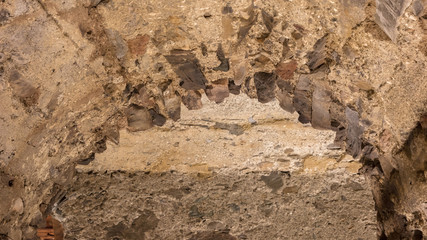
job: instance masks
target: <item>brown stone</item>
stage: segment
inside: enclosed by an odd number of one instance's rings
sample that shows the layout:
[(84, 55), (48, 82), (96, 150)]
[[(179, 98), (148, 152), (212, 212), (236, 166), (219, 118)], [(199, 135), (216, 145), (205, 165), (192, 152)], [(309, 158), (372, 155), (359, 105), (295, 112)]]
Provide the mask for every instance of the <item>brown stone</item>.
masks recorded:
[(229, 69), (229, 59), (227, 58), (225, 58), (225, 56), (224, 52), (222, 48), (222, 44), (219, 44), (217, 50), (217, 57), (220, 62), (220, 65), (217, 67), (216, 67), (212, 69), (216, 71), (220, 71), (227, 72)]
[(283, 180), (280, 174), (276, 172), (272, 172), (270, 175), (266, 176), (262, 176), (261, 179), (268, 187), (272, 189), (273, 192), (275, 192), (279, 189), (284, 185)]
[(207, 96), (209, 100), (213, 101), (216, 103), (220, 103), (224, 101), (224, 99), (228, 97), (229, 96), (228, 79), (221, 79), (212, 83), (212, 85), (207, 86), (206, 90), (205, 91)]
[(413, 11), (415, 15), (420, 16), (423, 11), (425, 7), (424, 5), (426, 5), (427, 8), (427, 2), (425, 2), (425, 0), (423, 5), (423, 0), (415, 0), (413, 3)]
[(310, 77), (306, 75), (301, 75), (300, 77), (294, 93), (293, 105), (295, 109), (299, 114), (299, 116), (298, 120), (302, 123), (308, 123), (311, 121), (312, 115), (312, 94), (311, 85), (312, 85)]
[(281, 78), (285, 80), (290, 79), (292, 79), (297, 68), (298, 64), (295, 60), (292, 60), (288, 62), (282, 62), (278, 64), (275, 71), (277, 75)]
[(282, 53), (282, 57), (285, 58), (285, 59), (290, 57), (292, 53), (290, 48), (289, 45), (289, 41), (291, 41), (287, 38), (283, 39), (283, 46)]
[(149, 112), (146, 108), (135, 105), (131, 105), (131, 106), (127, 108), (125, 112), (127, 117), (128, 127), (129, 131), (141, 131), (146, 130), (152, 127), (153, 127), (152, 117), (151, 116)]
[(423, 129), (427, 129), (427, 114), (426, 114), (422, 116), (420, 120), (421, 126)]
[(263, 21), (269, 33), (270, 32), (271, 32), (274, 26), (274, 20), (273, 16), (272, 16), (264, 10), (262, 10), (261, 13)]
[[(98, 0), (56, 1), (2, 0), (0, 7), (0, 238), (33, 239), (43, 218), (52, 212), (63, 220), (67, 239), (188, 239), (204, 231), (220, 231), (241, 239), (327, 239), (332, 236), (337, 239), (377, 238), (386, 239), (422, 239), (427, 231), (425, 140), (426, 120), (419, 118), (426, 113), (426, 39), (427, 20), (425, 0), (251, 1), (120, 1)], [(288, 172), (292, 177), (282, 176), (283, 184), (275, 193), (260, 179), (275, 171), (279, 174)], [(10, 209), (16, 198), (21, 198), (25, 205), (22, 214)], [(199, 111), (187, 111), (201, 108), (201, 94), (206, 92), (217, 104), (210, 102)], [(176, 191), (168, 195), (167, 189), (191, 188), (191, 193), (180, 196)], [(295, 122), (296, 115), (283, 112), (280, 107), (289, 111), (297, 110), (304, 125)], [(312, 129), (329, 125), (336, 133), (336, 142), (333, 132)], [(364, 189), (356, 186), (346, 188), (347, 179), (360, 183)], [(284, 194), (292, 185), (301, 189), (297, 194)], [(222, 222), (224, 227), (207, 228), (211, 222)], [(194, 218), (187, 216), (192, 205), (197, 207)], [(185, 104), (181, 121), (165, 121), (180, 119), (181, 101)], [(217, 86), (216, 79), (227, 79), (228, 83)], [(224, 99), (228, 92), (237, 93), (244, 93)], [(255, 73), (266, 73), (266, 77), (253, 78)], [(148, 131), (133, 133), (157, 125), (161, 126)], [(359, 157), (342, 156), (344, 150)], [(223, 64), (229, 58), (231, 71)], [(396, 39), (393, 44), (384, 31)], [(325, 73), (323, 78), (313, 77), (320, 72)], [(274, 72), (277, 77), (274, 81), (268, 75)], [(143, 214), (144, 221), (134, 221)], [(282, 74), (275, 68), (284, 67)], [(287, 147), (295, 150), (286, 154)]]
[(147, 108), (147, 109), (154, 108), (156, 104), (154, 98), (150, 93), (145, 86), (140, 86), (138, 92), (137, 96), (136, 94), (136, 99), (134, 103), (140, 106)]
[(397, 31), (398, 21), (400, 17), (404, 12), (411, 2), (410, 0), (376, 0), (376, 11), (375, 20), (381, 28), (390, 38), (395, 43), (397, 39)]
[(229, 15), (222, 17), (222, 31), (223, 29), (222, 35), (223, 39), (227, 39), (235, 35), (235, 31), (234, 31), (232, 23), (233, 23), (233, 18)]
[(13, 71), (10, 76), (9, 78), (9, 82), (13, 89), (13, 91), (16, 97), (26, 106), (32, 106), (37, 104), (40, 95), (40, 91), (29, 83), (28, 81), (24, 79), (22, 75), (18, 72), (17, 71)]
[(157, 217), (154, 212), (145, 209), (139, 213), (140, 215), (129, 225), (122, 222), (118, 223), (118, 224), (111, 227), (108, 230), (107, 236), (105, 236), (105, 239), (112, 239), (116, 238), (129, 239), (138, 239), (145, 240), (145, 233), (156, 228), (160, 220)]
[(242, 24), (239, 29), (238, 34), (238, 43), (240, 43), (246, 36), (249, 32), (252, 27), (255, 23), (257, 19), (257, 15), (254, 10), (254, 6), (252, 2), (252, 5), (247, 8), (246, 11), (250, 17), (247, 19), (242, 20)]
[(181, 109), (181, 99), (179, 95), (174, 90), (173, 86), (169, 85), (165, 91), (163, 91), (163, 95), (164, 103), (168, 117), (174, 121), (176, 121), (180, 119)]
[(369, 91), (373, 90), (373, 86), (367, 81), (361, 80), (359, 81), (358, 81), (355, 83), (358, 88), (364, 91)]
[(351, 109), (347, 107), (346, 106), (345, 115), (347, 119), (347, 142), (346, 140), (347, 146), (347, 150), (354, 158), (358, 155), (361, 150), (362, 144), (360, 137), (363, 132), (363, 128), (360, 126), (359, 121), (359, 114), (355, 111)]
[(223, 7), (221, 12), (223, 13), (221, 14), (229, 14), (233, 13), (233, 10), (229, 3), (227, 3), (227, 5)]
[(236, 85), (234, 81), (235, 80), (229, 80), (228, 88), (230, 93), (234, 94), (235, 95), (239, 95), (240, 93), (241, 86), (240, 85)]
[(105, 29), (105, 32), (111, 42), (114, 46), (115, 50), (115, 54), (118, 59), (123, 59), (126, 55), (129, 49), (126, 42), (124, 40), (119, 32), (120, 31), (118, 31), (114, 29)]
[(276, 82), (277, 76), (273, 73), (262, 72), (258, 72), (254, 74), (254, 80), (257, 93), (258, 101), (262, 103), (266, 103), (271, 101), (275, 98), (275, 94), (274, 91), (276, 86)]
[(325, 86), (321, 84), (317, 84), (315, 87), (313, 94), (312, 101), (312, 126), (315, 128), (326, 129), (330, 129), (331, 125), (331, 119), (329, 111), (331, 99), (331, 91)]
[(326, 64), (326, 53), (325, 51), (326, 43), (328, 36), (329, 35), (325, 35), (325, 36), (318, 40), (317, 41), (314, 46), (314, 50), (307, 55), (308, 60), (307, 65), (311, 71), (313, 71), (317, 69), (321, 66), (325, 64)]
[(276, 92), (276, 97), (279, 102), (281, 108), (291, 113), (295, 112), (295, 109), (293, 105), (293, 99), (291, 95), (286, 91), (281, 89), (278, 89)]
[(283, 192), (283, 193), (287, 194), (294, 193), (298, 193), (299, 189), (299, 187), (297, 186), (286, 186), (288, 187), (284, 187)]
[(291, 36), (296, 40), (298, 40), (302, 38), (303, 36), (299, 31), (295, 30), (291, 33)]
[(197, 91), (188, 91), (181, 97), (184, 105), (190, 110), (194, 110), (201, 109), (203, 105), (202, 106), (201, 98), (201, 94)]
[(298, 24), (293, 24), (294, 28), (300, 32), (303, 33), (306, 31), (304, 27), (302, 25)]
[(161, 114), (157, 111), (153, 109), (149, 109), (149, 112), (152, 118), (152, 121), (154, 125), (158, 126), (162, 126), (164, 125), (166, 121), (166, 117)]
[(179, 97), (175, 97), (173, 98), (169, 98), (165, 100), (165, 104), (166, 110), (168, 114), (168, 117), (175, 121), (176, 121), (181, 118), (180, 117), (181, 105), (181, 101)]
[(196, 90), (205, 89), (207, 81), (203, 73), (200, 69), (199, 62), (197, 58), (190, 51), (180, 50), (173, 50), (170, 55), (166, 55), (165, 57), (172, 66), (173, 66), (176, 73), (181, 79), (179, 85), (187, 90)]
[(24, 210), (24, 206), (23, 201), (21, 198), (18, 198), (14, 200), (12, 204), (12, 207), (11, 207), (13, 211), (19, 214), (22, 214)]
[(140, 34), (139, 34), (136, 37), (127, 41), (128, 46), (131, 54), (138, 56), (144, 55), (146, 53), (148, 42), (149, 44), (150, 38), (147, 34), (142, 35)]
[(0, 24), (3, 24), (3, 22), (6, 22), (10, 16), (10, 12), (6, 9), (1, 9), (0, 12)]

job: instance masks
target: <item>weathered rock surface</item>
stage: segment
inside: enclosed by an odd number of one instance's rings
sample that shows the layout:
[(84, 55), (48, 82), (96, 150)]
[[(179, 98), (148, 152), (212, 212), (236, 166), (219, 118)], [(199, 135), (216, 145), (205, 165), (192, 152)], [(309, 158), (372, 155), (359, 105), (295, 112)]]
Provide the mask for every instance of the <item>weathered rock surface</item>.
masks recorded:
[[(287, 233), (290, 238), (372, 238), (371, 220), (373, 208), (367, 188), (371, 189), (377, 217), (378, 237), (382, 239), (423, 239), (427, 234), (425, 119), (427, 102), (427, 37), (426, 2), (421, 0), (293, 1), (179, 1), (74, 0), (66, 1), (42, 0), (0, 1), (0, 117), (0, 237), (34, 239), (36, 230), (52, 211), (64, 226), (65, 238), (89, 239), (90, 234), (111, 238), (133, 239), (137, 235), (149, 239), (163, 238), (210, 239), (280, 238)], [(275, 112), (289, 111), (307, 125), (290, 136), (273, 124), (266, 124), (267, 115), (244, 115), (256, 104), (247, 100), (246, 95), (259, 104), (276, 104)], [(228, 138), (245, 141), (246, 134), (258, 134), (279, 145), (299, 141), (303, 151), (283, 161), (259, 152), (291, 156), (290, 150), (262, 145), (224, 145)], [(164, 163), (155, 155), (176, 148), (167, 139), (174, 139), (187, 150), (178, 154), (179, 163), (170, 162), (174, 155), (164, 155)], [(200, 189), (200, 198), (194, 190), (183, 194), (180, 201), (166, 194), (168, 186)], [(320, 131), (311, 129), (310, 125), (316, 128), (336, 131), (334, 139), (312, 145), (309, 138), (325, 137)], [(145, 157), (125, 159), (127, 146), (135, 146), (138, 140), (144, 143), (131, 151), (152, 157), (151, 163)], [(367, 181), (343, 165), (360, 161), (361, 170)], [(341, 148), (351, 155), (344, 158), (327, 154)], [(237, 181), (235, 191), (222, 190), (216, 184), (229, 184)], [(215, 121), (204, 119), (205, 109), (215, 109)], [(103, 216), (105, 220), (94, 228), (90, 210), (93, 216)], [(308, 178), (306, 166), (315, 166), (316, 170)], [(101, 196), (106, 205), (114, 209), (110, 214), (99, 200)], [(236, 121), (226, 117), (241, 112)], [(200, 158), (208, 152), (213, 162)], [(290, 177), (282, 175), (282, 184), (277, 176), (290, 171)], [(274, 122), (286, 125), (283, 116)], [(137, 188), (133, 194), (128, 187), (133, 185)], [(193, 142), (191, 135), (204, 141)], [(345, 224), (347, 229), (332, 228)], [(90, 188), (91, 183), (104, 189)], [(220, 105), (232, 101), (233, 105)]]
[(365, 187), (361, 175), (351, 180), (338, 173), (310, 176), (294, 176), (287, 173), (277, 173), (277, 177), (283, 181), (282, 186), (275, 191), (261, 179), (271, 176), (267, 173), (246, 172), (241, 175), (218, 173), (208, 179), (194, 177), (176, 172), (159, 174), (131, 173), (116, 171), (107, 172), (83, 172), (77, 174), (75, 184), (66, 200), (59, 208), (64, 218), (66, 233), (69, 239), (244, 239), (263, 239), (266, 235), (271, 239), (309, 239), (314, 237), (318, 239), (329, 239), (331, 235), (341, 239), (347, 236), (358, 236), (362, 239), (376, 239), (376, 227), (373, 202), (366, 202), (371, 196), (370, 190)]

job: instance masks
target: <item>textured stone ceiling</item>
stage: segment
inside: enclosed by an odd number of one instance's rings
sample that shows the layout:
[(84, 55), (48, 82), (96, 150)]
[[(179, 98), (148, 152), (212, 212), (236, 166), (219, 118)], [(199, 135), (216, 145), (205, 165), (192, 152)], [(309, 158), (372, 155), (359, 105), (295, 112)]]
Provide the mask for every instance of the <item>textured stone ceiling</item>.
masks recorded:
[(338, 238), (423, 239), (427, 233), (427, 117), (427, 15), (426, 0), (343, 0), (319, 1), (315, 0), (219, 1), (183, 0), (131, 1), (125, 0), (2, 0), (0, 4), (0, 221), (0, 239), (36, 239), (36, 231), (46, 227), (45, 218), (52, 214), (64, 227), (64, 239), (323, 239)]

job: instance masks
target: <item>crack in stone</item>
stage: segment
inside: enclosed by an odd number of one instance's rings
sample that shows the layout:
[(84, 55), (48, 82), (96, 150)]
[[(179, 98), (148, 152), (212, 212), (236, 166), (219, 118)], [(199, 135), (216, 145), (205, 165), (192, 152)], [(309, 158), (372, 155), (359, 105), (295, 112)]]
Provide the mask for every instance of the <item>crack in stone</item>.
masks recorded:
[(43, 10), (46, 14), (48, 18), (50, 18), (60, 30), (64, 37), (70, 40), (74, 46), (79, 52), (80, 50), (80, 49), (77, 43), (71, 38), (67, 32), (65, 32), (63, 28), (57, 19), (50, 13), (45, 5), (42, 1), (43, 0), (37, 0), (37, 1)]

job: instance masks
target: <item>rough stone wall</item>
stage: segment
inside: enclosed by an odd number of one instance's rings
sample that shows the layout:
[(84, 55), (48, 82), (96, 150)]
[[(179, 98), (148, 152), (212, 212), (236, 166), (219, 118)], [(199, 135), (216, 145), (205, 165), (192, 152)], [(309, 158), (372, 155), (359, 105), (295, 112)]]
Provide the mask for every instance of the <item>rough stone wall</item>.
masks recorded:
[(376, 239), (376, 222), (373, 198), (365, 179), (358, 171), (360, 164), (334, 144), (334, 132), (327, 130), (317, 130), (297, 122), (298, 114), (290, 114), (281, 110), (277, 101), (263, 104), (246, 96), (241, 95), (227, 97), (222, 103), (218, 104), (202, 97), (203, 109), (196, 111), (182, 110), (179, 122), (169, 122), (161, 127), (139, 132), (120, 131), (120, 144), (107, 143), (107, 150), (99, 154), (90, 163), (78, 165), (74, 185), (56, 206), (53, 212), (55, 217), (63, 222), (66, 237), (73, 239), (139, 239), (136, 235), (151, 239), (222, 239), (226, 237), (233, 239), (327, 239), (333, 236), (340, 238), (351, 237), (363, 239)]
[[(359, 181), (364, 182), (362, 175), (351, 180), (341, 182), (337, 179), (345, 179), (342, 174), (317, 175), (304, 177), (277, 172), (272, 174), (249, 172), (242, 174), (218, 174), (208, 179), (196, 179), (186, 174), (174, 173), (152, 174), (109, 171), (108, 174), (100, 173), (79, 173), (69, 198), (62, 203), (59, 209), (64, 220), (67, 239), (228, 239), (286, 239), (329, 239), (333, 236), (339, 239), (354, 237), (361, 239), (376, 239), (376, 227), (372, 196), (369, 189), (361, 185)], [(215, 237), (202, 237), (203, 234), (218, 235)], [(365, 199), (371, 200), (368, 204)]]
[(5, 0), (0, 2), (0, 154), (1, 191), (0, 233), (15, 239), (33, 239), (35, 229), (74, 183), (75, 164), (89, 162), (106, 149), (106, 142), (120, 142), (120, 129), (139, 132), (179, 119), (181, 108), (196, 110), (204, 107), (200, 97), (206, 94), (210, 100), (219, 103), (231, 94), (240, 92), (263, 103), (278, 101), (284, 110), (298, 112), (301, 123), (311, 123), (313, 127), (336, 130), (336, 142), (350, 154), (361, 161), (374, 197), (378, 218), (379, 236), (384, 239), (412, 238), (421, 240), (426, 234), (425, 176), (426, 170), (425, 138), (426, 134), (425, 117), (427, 100), (426, 61), (426, 2), (421, 0), (407, 1), (369, 0), (347, 1), (188, 1), (126, 1), (114, 0), (50, 1)]

